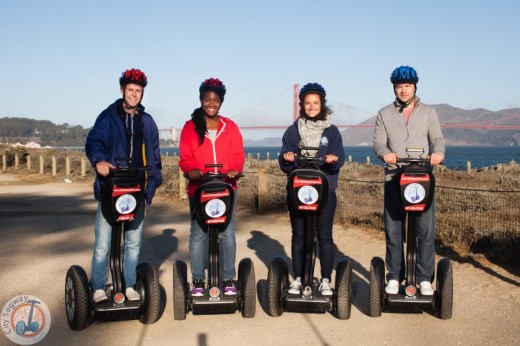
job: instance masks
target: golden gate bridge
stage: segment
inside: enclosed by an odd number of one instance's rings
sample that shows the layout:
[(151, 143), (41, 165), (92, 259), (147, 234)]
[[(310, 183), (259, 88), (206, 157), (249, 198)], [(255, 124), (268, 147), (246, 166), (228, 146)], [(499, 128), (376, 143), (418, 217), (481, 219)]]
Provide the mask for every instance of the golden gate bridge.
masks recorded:
[[(298, 118), (299, 114), (299, 92), (300, 88), (299, 84), (296, 84), (283, 90), (263, 101), (247, 109), (229, 117), (238, 124), (242, 131), (257, 131), (284, 130)], [(374, 128), (376, 122), (369, 119), (376, 115), (333, 99), (327, 98), (328, 103), (331, 105), (334, 111), (333, 116), (333, 124), (340, 128)], [(498, 125), (494, 120), (475, 123), (441, 123), (441, 128), (452, 129), (498, 130), (520, 130), (520, 125)], [(173, 127), (159, 129), (161, 134), (165, 134), (173, 141), (178, 140), (179, 129)], [(278, 109), (277, 114), (291, 114), (292, 118), (271, 115), (272, 109)], [(510, 118), (520, 118), (520, 114), (515, 114), (500, 120), (505, 121)], [(291, 93), (291, 98), (288, 97), (287, 93)], [(290, 98), (291, 103), (287, 102)]]

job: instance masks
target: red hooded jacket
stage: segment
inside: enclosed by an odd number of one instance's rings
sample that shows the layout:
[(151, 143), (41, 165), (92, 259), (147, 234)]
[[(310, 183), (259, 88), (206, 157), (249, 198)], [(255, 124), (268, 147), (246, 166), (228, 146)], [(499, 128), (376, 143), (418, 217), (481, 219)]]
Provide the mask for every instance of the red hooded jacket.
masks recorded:
[[(198, 169), (203, 173), (210, 171), (224, 173), (230, 170), (234, 170), (242, 173), (245, 160), (245, 156), (242, 136), (236, 123), (226, 117), (220, 116), (220, 121), (214, 142), (211, 140), (207, 133), (202, 144), (199, 144), (199, 139), (194, 127), (194, 123), (190, 120), (186, 122), (181, 132), (180, 141), (180, 157), (179, 166), (184, 173), (188, 173), (191, 170)], [(193, 197), (196, 189), (200, 184), (194, 183), (190, 181), (188, 185), (188, 196)], [(223, 164), (221, 169), (214, 168), (208, 169), (204, 166), (207, 164)], [(228, 182), (236, 189), (236, 179), (229, 179)]]

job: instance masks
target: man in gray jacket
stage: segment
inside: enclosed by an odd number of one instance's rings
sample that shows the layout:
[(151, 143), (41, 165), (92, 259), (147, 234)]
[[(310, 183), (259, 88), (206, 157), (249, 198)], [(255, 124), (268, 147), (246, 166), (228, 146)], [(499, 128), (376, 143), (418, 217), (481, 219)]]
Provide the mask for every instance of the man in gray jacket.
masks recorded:
[[(380, 110), (377, 116), (373, 142), (375, 154), (385, 163), (384, 216), (386, 239), (386, 249), (387, 285), (384, 290), (388, 294), (398, 294), (400, 284), (404, 278), (404, 258), (402, 232), (405, 216), (395, 203), (395, 191), (393, 179), (397, 168), (397, 158), (408, 158), (407, 148), (421, 148), (429, 158), (432, 165), (438, 164), (444, 159), (445, 147), (445, 141), (442, 134), (438, 117), (434, 108), (423, 104), (416, 95), (418, 76), (414, 68), (407, 66), (402, 66), (395, 69), (391, 76), (391, 80), (396, 98), (394, 102)], [(433, 295), (434, 291), (431, 284), (434, 276), (435, 258), (435, 211), (435, 205), (433, 200), (430, 208), (419, 216), (417, 223), (417, 238), (418, 242), (416, 275), (420, 290), (422, 295)]]

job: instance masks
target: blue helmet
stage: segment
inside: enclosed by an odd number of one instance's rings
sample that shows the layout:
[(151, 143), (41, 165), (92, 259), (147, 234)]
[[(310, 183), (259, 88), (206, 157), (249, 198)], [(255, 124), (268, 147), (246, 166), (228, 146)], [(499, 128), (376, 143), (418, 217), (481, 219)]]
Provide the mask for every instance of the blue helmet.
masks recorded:
[(393, 71), (390, 79), (392, 84), (408, 83), (412, 84), (416, 84), (419, 80), (418, 75), (416, 71), (413, 67), (405, 66), (400, 66)]
[(301, 88), (299, 94), (299, 99), (303, 99), (306, 94), (312, 93), (316, 93), (322, 95), (324, 98), (326, 95), (325, 89), (319, 84), (317, 83), (308, 83)]

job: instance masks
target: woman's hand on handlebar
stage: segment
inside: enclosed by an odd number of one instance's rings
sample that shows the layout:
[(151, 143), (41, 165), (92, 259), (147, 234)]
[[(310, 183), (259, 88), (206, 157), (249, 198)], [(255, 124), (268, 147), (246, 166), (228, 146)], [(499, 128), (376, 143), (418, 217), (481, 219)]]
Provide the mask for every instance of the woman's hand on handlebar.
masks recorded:
[(329, 154), (325, 156), (325, 163), (329, 164), (338, 161), (338, 157), (334, 155), (330, 154)]
[(193, 169), (188, 172), (189, 179), (195, 181), (200, 179), (202, 175), (202, 172), (198, 169)]
[(295, 153), (293, 152), (286, 152), (288, 153), (284, 153), (283, 156), (284, 160), (288, 161), (289, 162), (294, 162), (295, 160)]
[(429, 156), (431, 165), (436, 165), (440, 163), (441, 163), (444, 158), (444, 155), (441, 153), (432, 153), (430, 157)]
[(236, 177), (235, 176), (239, 173), (237, 171), (233, 170), (228, 170), (227, 172), (227, 176), (232, 179)]
[(110, 170), (116, 169), (117, 168), (110, 163), (105, 161), (101, 161), (97, 163), (96, 164), (96, 169), (97, 173), (104, 177), (108, 176), (110, 172)]

